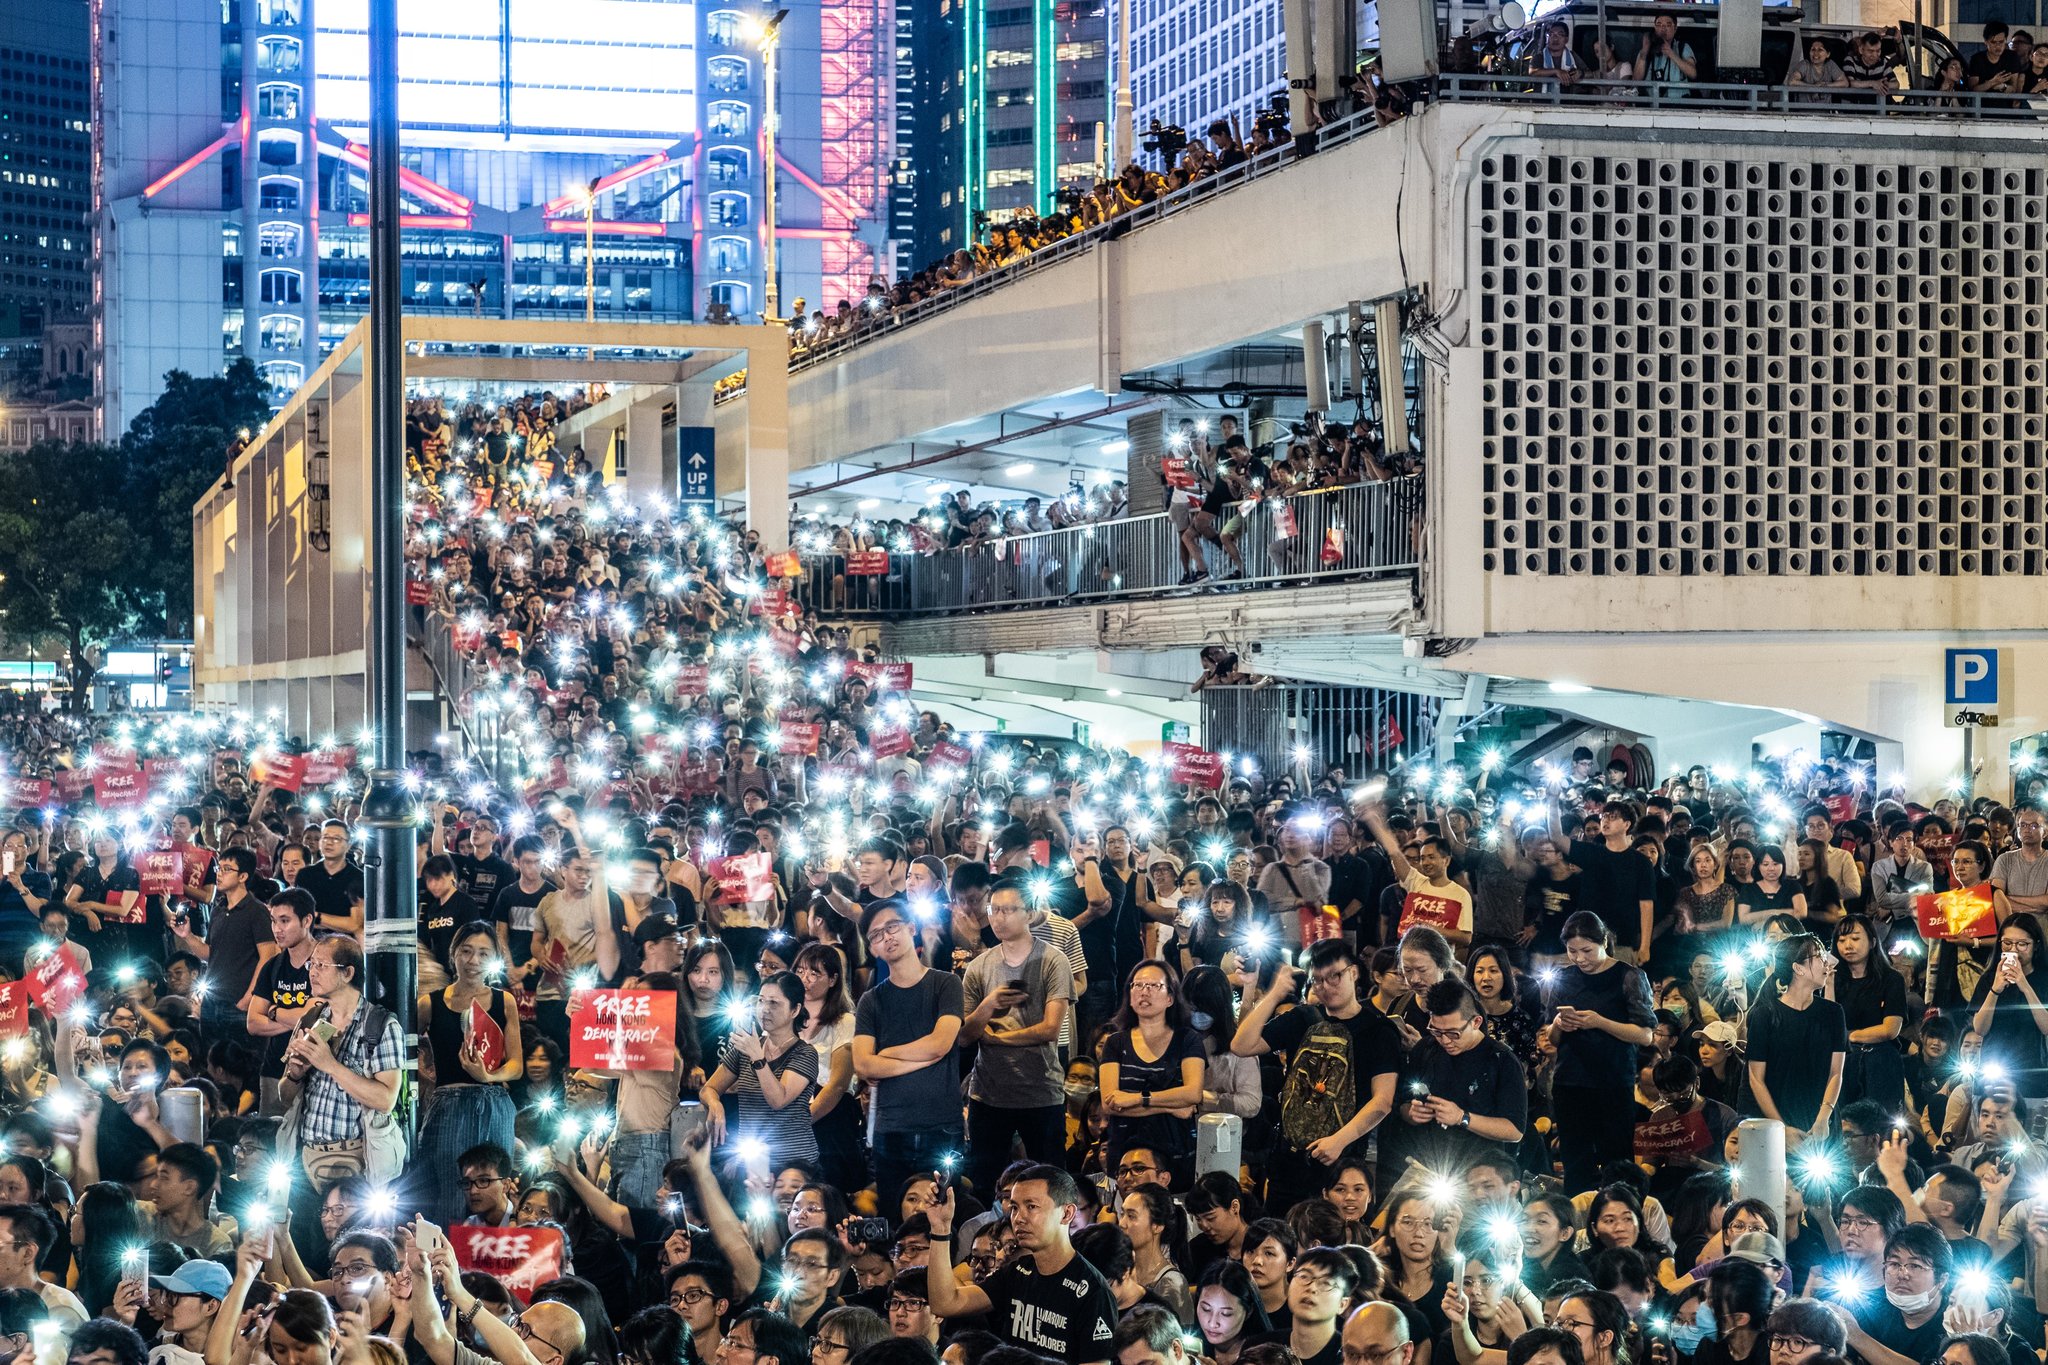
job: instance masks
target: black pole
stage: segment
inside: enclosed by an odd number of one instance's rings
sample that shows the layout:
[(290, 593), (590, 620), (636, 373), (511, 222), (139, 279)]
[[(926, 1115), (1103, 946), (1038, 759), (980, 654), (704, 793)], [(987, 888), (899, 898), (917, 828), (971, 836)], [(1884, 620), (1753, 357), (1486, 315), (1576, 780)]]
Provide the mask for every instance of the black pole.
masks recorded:
[[(369, 188), (370, 209), (370, 519), (369, 634), (367, 655), (368, 719), (374, 730), (373, 761), (360, 820), (371, 833), (366, 858), (364, 946), (368, 962), (367, 997), (400, 1018), (407, 1032), (407, 1080), (416, 1069), (417, 896), (414, 839), (414, 801), (402, 782), (406, 751), (406, 642), (404, 584), (404, 365), (401, 308), (397, 0), (369, 0), (370, 125)], [(398, 1112), (409, 1136), (413, 1127), (412, 1088), (407, 1085)]]

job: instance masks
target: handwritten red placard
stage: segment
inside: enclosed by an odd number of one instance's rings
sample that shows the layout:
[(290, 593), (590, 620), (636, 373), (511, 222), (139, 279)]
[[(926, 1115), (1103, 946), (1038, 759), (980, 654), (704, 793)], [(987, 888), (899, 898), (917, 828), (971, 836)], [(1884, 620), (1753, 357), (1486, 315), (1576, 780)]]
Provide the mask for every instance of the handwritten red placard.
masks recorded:
[(571, 1017), (571, 1067), (610, 1070), (670, 1070), (675, 1063), (676, 999), (674, 991), (592, 990)]

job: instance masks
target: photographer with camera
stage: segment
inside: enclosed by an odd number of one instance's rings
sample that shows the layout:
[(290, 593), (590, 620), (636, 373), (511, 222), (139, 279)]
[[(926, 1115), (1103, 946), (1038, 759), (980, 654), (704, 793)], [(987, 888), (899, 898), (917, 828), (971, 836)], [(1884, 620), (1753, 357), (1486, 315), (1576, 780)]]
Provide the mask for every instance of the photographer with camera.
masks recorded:
[(1686, 85), (1698, 79), (1698, 63), (1693, 47), (1677, 39), (1676, 17), (1664, 13), (1654, 20), (1652, 31), (1639, 47), (1634, 66), (1634, 77), (1638, 82), (1651, 81), (1662, 87), (1661, 93), (1667, 96), (1683, 94)]

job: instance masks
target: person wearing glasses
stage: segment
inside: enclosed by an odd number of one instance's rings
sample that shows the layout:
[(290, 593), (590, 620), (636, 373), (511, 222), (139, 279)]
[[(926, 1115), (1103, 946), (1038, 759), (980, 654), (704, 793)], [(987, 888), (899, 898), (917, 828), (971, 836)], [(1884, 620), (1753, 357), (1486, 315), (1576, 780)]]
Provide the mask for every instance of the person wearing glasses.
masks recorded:
[(836, 1236), (821, 1229), (794, 1234), (784, 1245), (781, 1254), (781, 1290), (770, 1306), (808, 1338), (825, 1313), (841, 1305), (837, 1289), (846, 1267), (848, 1255)]
[(963, 989), (960, 977), (930, 970), (919, 958), (915, 930), (901, 900), (885, 899), (873, 902), (862, 915), (861, 932), (873, 955), (887, 967), (887, 980), (864, 992), (857, 1006), (853, 1044), (854, 1071), (870, 1085), (869, 1136), (878, 1190), (898, 1190), (916, 1173), (937, 1170), (948, 1157), (956, 1162), (963, 1140), (959, 1098), (960, 1081), (957, 1045), (963, 1022)]
[(803, 1332), (786, 1318), (767, 1308), (755, 1308), (742, 1315), (723, 1337), (713, 1360), (716, 1365), (805, 1365), (810, 1357), (810, 1344)]
[(1836, 960), (1814, 935), (1800, 934), (1781, 940), (1774, 948), (1772, 972), (1747, 1019), (1750, 1114), (1784, 1122), (1788, 1148), (1827, 1129), (1839, 1098), (1848, 1049), (1847, 1019), (1840, 1004), (1824, 995), (1832, 980)]
[(1134, 967), (1126, 983), (1126, 1003), (1113, 1022), (1114, 1030), (1102, 1046), (1099, 1071), (1100, 1091), (1109, 1119), (1108, 1150), (1119, 1154), (1119, 1179), (1122, 1183), (1121, 1156), (1141, 1146), (1155, 1153), (1186, 1184), (1191, 1176), (1195, 1114), (1201, 1101), (1206, 1054), (1199, 1034), (1189, 1027), (1177, 980), (1165, 962), (1151, 959)]
[(936, 1349), (939, 1338), (939, 1321), (930, 1306), (926, 1269), (921, 1267), (899, 1272), (892, 1284), (887, 1302), (889, 1332), (893, 1337), (923, 1340)]
[(1486, 1034), (1479, 1000), (1463, 982), (1451, 977), (1428, 988), (1423, 999), (1430, 1019), (1422, 1040), (1408, 1056), (1400, 1085), (1399, 1122), (1383, 1133), (1382, 1170), (1403, 1170), (1403, 1156), (1411, 1156), (1433, 1172), (1461, 1171), (1479, 1154), (1513, 1153), (1526, 1131), (1528, 1097), (1526, 1073), (1519, 1059), (1504, 1045)]
[(1346, 1254), (1332, 1247), (1312, 1247), (1302, 1250), (1294, 1262), (1287, 1279), (1286, 1302), (1291, 1314), (1290, 1326), (1257, 1339), (1250, 1345), (1273, 1342), (1290, 1348), (1303, 1365), (1342, 1365), (1343, 1351), (1339, 1320), (1358, 1283), (1358, 1267)]
[(832, 1310), (820, 1319), (811, 1341), (811, 1365), (845, 1365), (857, 1354), (874, 1343), (891, 1339), (891, 1322), (869, 1308), (850, 1305)]
[(1346, 1323), (1340, 1337), (1342, 1365), (1410, 1365), (1414, 1358), (1415, 1348), (1408, 1319), (1397, 1306), (1384, 1302), (1368, 1302), (1354, 1311)]
[(151, 1276), (151, 1285), (166, 1294), (168, 1316), (162, 1321), (162, 1342), (151, 1354), (152, 1365), (202, 1365), (204, 1348), (220, 1305), (232, 1283), (232, 1274), (217, 1261), (198, 1259), (188, 1261), (169, 1276)]
[(1778, 1304), (1769, 1317), (1770, 1365), (1811, 1365), (1822, 1355), (1843, 1356), (1846, 1352), (1846, 1333), (1840, 1321), (1828, 1306), (1808, 1298), (1794, 1298)]
[(466, 1215), (461, 1221), (466, 1225), (506, 1227), (513, 1223), (515, 1212), (513, 1193), (516, 1185), (512, 1159), (505, 1149), (493, 1143), (483, 1143), (464, 1152), (458, 1160), (458, 1188), (466, 1208)]
[(1631, 1325), (1626, 1308), (1613, 1293), (1597, 1290), (1587, 1290), (1567, 1296), (1559, 1305), (1551, 1325), (1570, 1334), (1579, 1344), (1583, 1365), (1629, 1365), (1626, 1344)]
[(1942, 1321), (1955, 1277), (1955, 1254), (1949, 1241), (1930, 1223), (1910, 1222), (1887, 1241), (1884, 1253), (1881, 1294), (1866, 1295), (1853, 1307), (1853, 1316), (1844, 1322), (1850, 1350), (1869, 1365), (1909, 1365), (1933, 1359), (1945, 1332)]
[(717, 1357), (726, 1319), (734, 1293), (730, 1270), (714, 1262), (690, 1260), (673, 1267), (667, 1273), (666, 1306), (680, 1316), (689, 1329), (693, 1358), (697, 1365), (707, 1365)]

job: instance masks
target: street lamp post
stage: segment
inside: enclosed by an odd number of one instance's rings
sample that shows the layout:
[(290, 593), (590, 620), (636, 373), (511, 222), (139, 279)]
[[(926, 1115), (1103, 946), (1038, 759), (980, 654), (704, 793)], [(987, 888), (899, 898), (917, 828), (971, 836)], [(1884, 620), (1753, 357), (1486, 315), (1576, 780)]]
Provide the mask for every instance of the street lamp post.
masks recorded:
[(777, 69), (780, 27), (791, 11), (785, 8), (777, 11), (773, 17), (761, 23), (757, 39), (764, 63), (764, 212), (764, 322), (779, 322), (778, 250), (776, 181), (777, 177), (776, 139), (779, 123), (777, 104)]
[(1136, 161), (1133, 94), (1131, 74), (1132, 56), (1132, 0), (1119, 0), (1118, 78), (1115, 95), (1115, 135), (1108, 159), (1110, 164), (1103, 169), (1103, 177), (1113, 179), (1119, 175), (1123, 166)]

